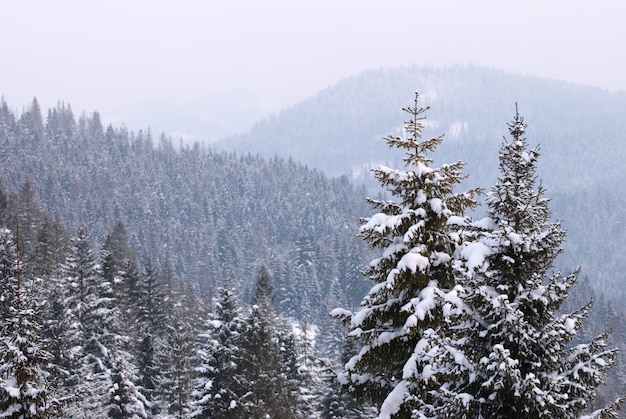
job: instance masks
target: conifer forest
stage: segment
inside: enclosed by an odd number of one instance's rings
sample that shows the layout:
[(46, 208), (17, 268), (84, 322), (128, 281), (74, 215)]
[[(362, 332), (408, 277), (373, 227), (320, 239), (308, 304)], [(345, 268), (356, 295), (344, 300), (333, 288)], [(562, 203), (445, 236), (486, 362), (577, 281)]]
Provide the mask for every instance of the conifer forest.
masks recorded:
[[(65, 102), (42, 110), (36, 98), (21, 111), (0, 99), (0, 417), (19, 418), (618, 418), (626, 392), (624, 297), (624, 194), (614, 193), (623, 176), (623, 151), (608, 152), (623, 141), (623, 122), (596, 104), (626, 112), (626, 98), (563, 84), (469, 67), (438, 70), (416, 68), (363, 73), (258, 123), (248, 132), (210, 144), (186, 143), (146, 129), (136, 132), (104, 122), (98, 112), (76, 112)], [(566, 121), (584, 121), (585, 128), (559, 120), (555, 98), (584, 97), (597, 114), (572, 104)], [(586, 148), (586, 166), (569, 167), (566, 150)], [(482, 97), (478, 93), (489, 83), (501, 87)]]

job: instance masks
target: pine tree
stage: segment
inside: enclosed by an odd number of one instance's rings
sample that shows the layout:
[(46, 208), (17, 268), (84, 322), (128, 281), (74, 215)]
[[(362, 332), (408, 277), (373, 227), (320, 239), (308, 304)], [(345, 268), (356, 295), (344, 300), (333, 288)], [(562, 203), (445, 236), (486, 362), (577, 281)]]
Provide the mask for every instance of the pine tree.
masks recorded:
[(45, 366), (52, 356), (46, 349), (46, 342), (42, 337), (42, 305), (34, 297), (32, 293), (27, 292), (22, 275), (22, 262), (19, 247), (14, 244), (9, 230), (0, 229), (0, 314), (2, 319), (0, 335), (0, 416), (14, 418), (60, 417), (61, 405), (53, 392), (53, 385), (48, 380), (49, 375), (45, 370)]
[(374, 248), (382, 249), (382, 255), (371, 262), (366, 273), (376, 283), (364, 299), (358, 312), (350, 313), (346, 310), (335, 310), (334, 314), (350, 322), (350, 338), (360, 340), (362, 351), (349, 360), (339, 378), (345, 389), (360, 398), (370, 399), (381, 406), (381, 417), (409, 417), (413, 415), (437, 415), (439, 394), (448, 390), (466, 373), (462, 357), (452, 350), (455, 342), (449, 327), (458, 310), (458, 281), (451, 266), (462, 237), (455, 231), (458, 220), (465, 210), (475, 206), (474, 190), (461, 194), (453, 192), (464, 177), (461, 173), (463, 163), (459, 162), (434, 168), (430, 167), (432, 160), (425, 156), (442, 142), (442, 136), (421, 141), (425, 108), (419, 107), (417, 92), (414, 106), (404, 110), (412, 117), (405, 124), (406, 137), (388, 136), (386, 140), (389, 146), (405, 150), (405, 171), (382, 166), (374, 170), (375, 177), (397, 200), (368, 199), (379, 212), (364, 220), (359, 235)]
[(137, 329), (134, 351), (137, 368), (137, 385), (151, 405), (150, 413), (155, 414), (160, 410), (159, 390), (162, 379), (160, 360), (160, 353), (164, 347), (166, 324), (166, 296), (160, 280), (152, 264), (151, 258), (148, 258), (141, 276), (141, 293), (137, 302)]
[(294, 403), (292, 407), (295, 417), (302, 418), (314, 417), (316, 407), (316, 401), (323, 396), (323, 385), (321, 373), (324, 369), (323, 361), (318, 357), (316, 347), (316, 336), (317, 326), (309, 324), (306, 320), (300, 323), (281, 314), (278, 317), (277, 329), (278, 340), (280, 347), (281, 360), (285, 369), (285, 381), (283, 385), (283, 391), (288, 399), (293, 399)]
[(294, 245), (291, 251), (290, 259), (294, 264), (292, 281), (294, 301), (291, 304), (295, 306), (292, 317), (309, 318), (316, 318), (318, 305), (314, 303), (321, 293), (317, 272), (316, 272), (314, 243), (312, 237), (303, 233), (299, 233), (294, 240)]
[(146, 411), (146, 406), (150, 404), (143, 396), (134, 383), (134, 378), (135, 372), (133, 366), (129, 364), (121, 357), (115, 366), (112, 380), (112, 384), (108, 406), (108, 417), (115, 419), (142, 419), (150, 417)]
[[(525, 137), (526, 125), (517, 112), (509, 128), (512, 141), (504, 143), (500, 151), (500, 176), (487, 199), (489, 209), (488, 218), (477, 223), (479, 237), (462, 251), (467, 275), (465, 300), (469, 316), (464, 334), (466, 341), (462, 348), (472, 363), (473, 380), (467, 383), (464, 396), (465, 404), (450, 404), (445, 411), (447, 416), (488, 417), (498, 418), (519, 417), (538, 418), (542, 417), (563, 418), (578, 417), (584, 413), (602, 381), (606, 370), (615, 363), (616, 350), (607, 349), (607, 334), (602, 334), (586, 344), (570, 344), (587, 316), (590, 304), (570, 313), (558, 314), (578, 276), (578, 270), (564, 276), (559, 272), (551, 273), (555, 257), (560, 253), (565, 233), (560, 223), (550, 221), (549, 200), (544, 197), (544, 191), (535, 174), (539, 148), (530, 149)], [(613, 410), (619, 402), (593, 413), (589, 417), (617, 417)]]
[(34, 255), (30, 258), (30, 262), (33, 266), (32, 271), (33, 276), (39, 280), (44, 279), (58, 278), (60, 272), (61, 266), (64, 261), (69, 240), (64, 226), (58, 219), (54, 220), (46, 215), (42, 215), (41, 223), (37, 235), (35, 244)]
[(250, 385), (251, 397), (245, 404), (249, 417), (262, 418), (267, 416), (286, 418), (293, 417), (292, 407), (296, 405), (297, 399), (286, 382), (287, 369), (280, 352), (280, 343), (275, 322), (277, 317), (273, 303), (274, 295), (273, 285), (269, 272), (265, 266), (261, 266), (257, 278), (254, 295), (251, 300), (252, 305), (246, 318), (245, 329), (241, 347), (243, 351), (241, 366), (243, 373)]
[(17, 198), (17, 217), (20, 228), (20, 233), (19, 244), (22, 251), (22, 255), (29, 261), (35, 254), (35, 250), (38, 232), (40, 230), (43, 219), (43, 215), (33, 185), (30, 181), (25, 181), (22, 186)]
[(199, 335), (200, 340), (198, 354), (200, 364), (197, 368), (198, 374), (194, 395), (196, 399), (193, 417), (210, 418), (237, 418), (246, 416), (246, 397), (250, 396), (249, 383), (241, 370), (242, 358), (242, 333), (244, 329), (244, 320), (233, 289), (225, 285), (220, 289), (215, 314), (211, 315), (207, 323), (207, 329)]
[[(9, 217), (10, 219), (9, 212), (8, 197), (4, 188), (1, 179), (0, 181), (0, 226), (4, 226), (8, 225)], [(1, 160), (1, 154), (0, 157)]]
[(194, 372), (195, 339), (198, 332), (198, 325), (195, 318), (197, 312), (201, 311), (192, 289), (185, 285), (184, 279), (179, 279), (179, 286), (177, 291), (172, 293), (171, 298), (173, 299), (170, 316), (166, 326), (166, 336), (161, 363), (163, 367), (161, 371), (162, 375), (161, 388), (163, 402), (168, 413), (178, 418), (188, 417), (190, 413), (191, 394), (193, 390)]
[(128, 236), (124, 222), (118, 220), (112, 230), (107, 235), (104, 246), (104, 251), (110, 255), (112, 267), (111, 268), (114, 273), (124, 270), (126, 261), (136, 259), (128, 244)]
[(70, 249), (63, 271), (63, 276), (65, 295), (64, 302), (66, 315), (70, 326), (61, 337), (65, 343), (66, 350), (64, 367), (67, 371), (64, 389), (70, 394), (80, 394), (80, 403), (76, 408), (79, 415), (94, 414), (105, 414), (108, 397), (108, 391), (112, 384), (113, 371), (120, 359), (129, 360), (129, 355), (123, 350), (127, 338), (120, 333), (120, 312), (116, 305), (111, 285), (104, 277), (95, 259), (89, 238), (85, 230), (81, 228), (70, 240)]
[(321, 373), (325, 375), (326, 387), (324, 394), (321, 400), (322, 406), (322, 417), (326, 419), (349, 418), (356, 419), (366, 417), (375, 417), (377, 410), (375, 407), (366, 404), (361, 401), (360, 403), (350, 394), (342, 390), (341, 384), (337, 379), (337, 371), (341, 369), (352, 357), (358, 354), (360, 350), (359, 343), (353, 339), (345, 339), (346, 332), (344, 327), (342, 335), (343, 339), (338, 363), (332, 362), (327, 362), (326, 370)]

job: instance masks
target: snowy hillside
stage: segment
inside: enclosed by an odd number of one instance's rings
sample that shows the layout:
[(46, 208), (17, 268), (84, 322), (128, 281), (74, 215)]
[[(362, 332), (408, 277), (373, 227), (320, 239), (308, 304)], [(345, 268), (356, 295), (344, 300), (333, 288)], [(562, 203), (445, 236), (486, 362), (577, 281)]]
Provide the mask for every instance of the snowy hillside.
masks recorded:
[(445, 134), (445, 140), (434, 157), (437, 162), (465, 161), (469, 177), (465, 185), (488, 187), (494, 182), (497, 170), (497, 151), (507, 131), (506, 122), (514, 115), (516, 102), (527, 121), (529, 143), (541, 146), (540, 177), (552, 197), (555, 217), (563, 220), (568, 232), (561, 264), (567, 266), (583, 265), (583, 274), (594, 278), (591, 282), (600, 293), (613, 294), (616, 290), (621, 296), (626, 258), (612, 251), (624, 238), (626, 227), (620, 220), (626, 216), (626, 172), (624, 168), (626, 127), (626, 92), (611, 93), (597, 88), (478, 67), (404, 67), (370, 71), (341, 81), (314, 96), (259, 122), (246, 134), (226, 139), (214, 146), (240, 152), (250, 152), (268, 156), (286, 156), (332, 175), (346, 174), (357, 183), (365, 183), (373, 195), (378, 189), (369, 171), (378, 164), (397, 166), (401, 164), (400, 158), (381, 139), (384, 135), (401, 133), (402, 109), (416, 90), (431, 111), (423, 137)]

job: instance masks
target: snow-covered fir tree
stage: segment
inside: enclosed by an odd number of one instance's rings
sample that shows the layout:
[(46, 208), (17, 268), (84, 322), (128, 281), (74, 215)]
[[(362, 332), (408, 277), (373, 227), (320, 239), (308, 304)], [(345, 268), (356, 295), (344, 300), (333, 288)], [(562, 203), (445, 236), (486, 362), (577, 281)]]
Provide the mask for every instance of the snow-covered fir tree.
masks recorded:
[(149, 407), (150, 403), (141, 393), (134, 383), (136, 374), (135, 367), (131, 364), (127, 363), (124, 358), (119, 358), (117, 363), (114, 367), (113, 372), (112, 385), (110, 391), (110, 397), (107, 405), (108, 409), (108, 417), (115, 419), (144, 419), (149, 417), (146, 407)]
[(289, 400), (292, 396), (285, 386), (286, 369), (282, 361), (275, 326), (276, 312), (273, 305), (274, 295), (273, 285), (269, 272), (263, 265), (259, 270), (249, 312), (245, 319), (245, 329), (242, 347), (244, 354), (241, 367), (250, 385), (251, 398), (246, 402), (249, 417), (260, 418), (267, 416), (288, 418), (293, 416), (291, 407), (295, 404), (295, 400)]
[(9, 230), (0, 228), (0, 385), (0, 417), (21, 418), (60, 417), (62, 407), (55, 395), (45, 366), (54, 357), (46, 350), (46, 343), (41, 334), (43, 322), (41, 318), (42, 305), (35, 297), (32, 292), (28, 292), (22, 273), (23, 264), (19, 249), (13, 241)]
[(65, 315), (70, 319), (69, 327), (60, 338), (64, 340), (66, 350), (64, 367), (66, 371), (64, 390), (70, 394), (78, 395), (79, 404), (68, 407), (75, 409), (70, 416), (85, 417), (91, 415), (106, 415), (106, 407), (112, 382), (114, 369), (122, 357), (128, 363), (130, 355), (123, 349), (127, 339), (120, 331), (120, 311), (117, 307), (111, 283), (106, 280), (97, 263), (86, 231), (82, 228), (70, 239), (70, 250), (63, 269)]
[(452, 390), (467, 372), (462, 359), (453, 348), (456, 343), (450, 325), (457, 314), (459, 289), (452, 265), (462, 239), (449, 219), (461, 216), (466, 209), (474, 207), (475, 189), (462, 194), (453, 192), (464, 177), (461, 172), (464, 163), (459, 162), (434, 168), (426, 154), (434, 150), (442, 141), (442, 136), (425, 140), (421, 140), (425, 108), (419, 107), (417, 92), (414, 106), (404, 110), (411, 116), (405, 124), (406, 137), (390, 136), (385, 138), (389, 145), (405, 151), (405, 170), (399, 170), (382, 166), (374, 170), (375, 177), (397, 200), (369, 200), (379, 212), (364, 220), (359, 234), (371, 247), (381, 249), (382, 255), (371, 262), (366, 273), (375, 284), (363, 300), (359, 311), (351, 313), (346, 310), (334, 310), (333, 314), (349, 322), (349, 338), (359, 340), (361, 351), (349, 360), (339, 378), (345, 389), (360, 398), (370, 399), (380, 406), (380, 417), (435, 416), (441, 406), (437, 404), (445, 393)]
[(197, 322), (197, 316), (201, 313), (200, 306), (193, 290), (182, 278), (178, 278), (178, 283), (176, 289), (171, 295), (172, 301), (170, 316), (166, 326), (166, 337), (162, 354), (161, 365), (162, 365), (161, 396), (165, 411), (173, 417), (180, 418), (188, 418), (191, 412), (190, 404), (194, 385), (195, 371), (194, 366), (196, 337), (199, 329)]
[(199, 339), (197, 377), (194, 393), (195, 402), (192, 416), (202, 418), (223, 418), (246, 417), (246, 398), (250, 396), (249, 383), (241, 368), (243, 351), (240, 347), (244, 323), (242, 312), (233, 289), (225, 285), (219, 289), (218, 299), (215, 304), (216, 312), (207, 320), (206, 330), (199, 335)]
[[(561, 251), (565, 233), (560, 223), (551, 221), (547, 198), (535, 174), (539, 148), (530, 148), (525, 137), (526, 124), (517, 112), (509, 127), (511, 139), (502, 145), (499, 157), (500, 176), (488, 196), (488, 218), (475, 223), (477, 238), (463, 250), (463, 268), (467, 276), (464, 299), (467, 306), (468, 320), (465, 326), (463, 351), (472, 364), (472, 379), (463, 390), (466, 403), (447, 406), (444, 412), (447, 417), (499, 418), (522, 417), (538, 418), (542, 417), (561, 418), (580, 417), (586, 411), (605, 375), (605, 371), (615, 363), (616, 350), (607, 349), (607, 334), (602, 334), (586, 344), (570, 344), (588, 314), (589, 304), (571, 313), (559, 314), (561, 307), (578, 275), (578, 270), (568, 275), (551, 272), (555, 258)], [(616, 403), (592, 413), (588, 417), (617, 417), (614, 412)]]
[(141, 277), (141, 292), (137, 307), (137, 330), (133, 347), (134, 358), (137, 366), (137, 379), (136, 383), (142, 393), (150, 403), (150, 413), (157, 414), (161, 409), (161, 401), (159, 391), (162, 380), (162, 368), (160, 356), (165, 344), (165, 336), (168, 309), (166, 292), (160, 279), (153, 266), (151, 258), (147, 259)]
[(283, 314), (278, 314), (275, 329), (279, 347), (280, 360), (283, 365), (284, 376), (283, 391), (287, 392), (292, 398), (292, 410), (295, 417), (300, 418), (312, 418), (316, 413), (316, 399), (322, 395), (321, 382), (319, 377), (322, 367), (315, 347), (316, 327), (308, 324), (308, 322), (299, 323)]

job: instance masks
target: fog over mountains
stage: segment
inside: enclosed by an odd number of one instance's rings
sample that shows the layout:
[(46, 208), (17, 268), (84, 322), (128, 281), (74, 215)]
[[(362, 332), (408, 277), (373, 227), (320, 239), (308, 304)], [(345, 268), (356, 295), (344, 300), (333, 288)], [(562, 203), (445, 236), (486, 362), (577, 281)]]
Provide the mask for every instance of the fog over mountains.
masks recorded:
[[(506, 123), (514, 113), (516, 102), (529, 125), (529, 136), (544, 146), (542, 175), (546, 180), (563, 175), (573, 182), (593, 183), (598, 177), (581, 169), (581, 158), (588, 162), (582, 166), (589, 166), (600, 162), (610, 170), (619, 170), (614, 165), (620, 161), (619, 133), (626, 123), (621, 116), (626, 109), (626, 92), (611, 93), (600, 89), (536, 77), (518, 75), (481, 67), (463, 67), (441, 68), (406, 67), (371, 71), (343, 80), (313, 96), (257, 123), (248, 133), (227, 138), (215, 145), (241, 152), (259, 153), (264, 156), (287, 155), (299, 161), (322, 170), (331, 175), (352, 174), (357, 179), (363, 178), (363, 171), (380, 162), (394, 160), (394, 153), (389, 151), (380, 137), (399, 130), (404, 116), (401, 111), (411, 100), (414, 91), (419, 91), (424, 105), (432, 106), (428, 116), (428, 124), (431, 129), (426, 135), (446, 134), (445, 149), (437, 153), (442, 160), (459, 159), (468, 162), (468, 170), (477, 182), (492, 180), (496, 165), (489, 163), (506, 131)], [(595, 140), (597, 147), (581, 149), (587, 140)], [(618, 154), (607, 156), (605, 147), (613, 147)]]

